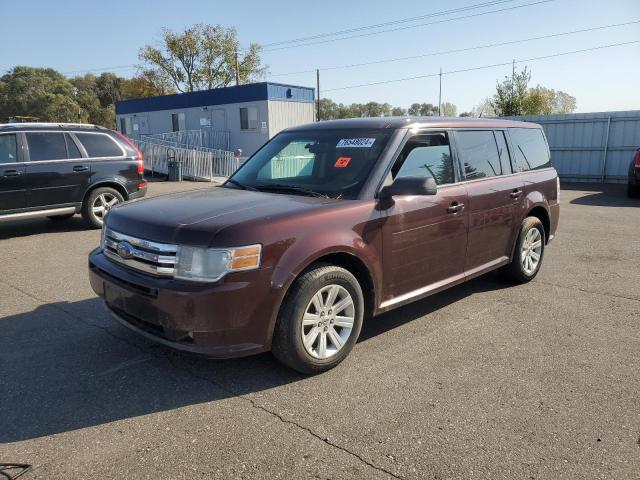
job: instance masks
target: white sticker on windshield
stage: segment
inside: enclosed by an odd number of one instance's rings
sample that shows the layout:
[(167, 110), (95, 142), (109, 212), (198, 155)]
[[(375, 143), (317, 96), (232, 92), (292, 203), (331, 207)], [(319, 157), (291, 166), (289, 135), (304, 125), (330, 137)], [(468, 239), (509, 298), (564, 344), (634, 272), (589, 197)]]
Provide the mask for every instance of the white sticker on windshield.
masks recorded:
[(337, 143), (336, 148), (370, 148), (373, 146), (375, 139), (373, 138), (349, 138), (347, 139), (342, 139)]

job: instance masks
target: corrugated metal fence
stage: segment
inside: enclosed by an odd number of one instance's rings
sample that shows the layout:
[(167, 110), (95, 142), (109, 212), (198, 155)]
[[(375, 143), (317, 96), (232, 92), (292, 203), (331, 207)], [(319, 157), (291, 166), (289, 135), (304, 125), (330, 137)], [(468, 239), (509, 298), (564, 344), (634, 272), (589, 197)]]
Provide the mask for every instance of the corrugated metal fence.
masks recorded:
[(640, 147), (640, 111), (620, 111), (560, 115), (507, 117), (513, 119), (537, 123), (542, 126), (548, 139), (551, 151), (552, 161), (561, 178), (566, 181), (601, 182), (626, 182), (629, 165), (633, 157), (633, 152)]
[(168, 174), (168, 162), (173, 159), (183, 163), (183, 177), (197, 180), (213, 181), (216, 177), (228, 177), (241, 165), (245, 158), (234, 157), (233, 152), (223, 150), (178, 148), (160, 143), (134, 139), (133, 140), (141, 151), (144, 157), (145, 170), (155, 173)]

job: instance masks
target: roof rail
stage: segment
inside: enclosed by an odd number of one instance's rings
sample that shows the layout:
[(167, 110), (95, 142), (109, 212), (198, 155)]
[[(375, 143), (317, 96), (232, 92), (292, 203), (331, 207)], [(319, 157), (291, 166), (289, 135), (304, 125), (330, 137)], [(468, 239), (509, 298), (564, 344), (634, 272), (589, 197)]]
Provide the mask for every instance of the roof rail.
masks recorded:
[(11, 123), (0, 123), (0, 128), (7, 127), (19, 127), (23, 128), (34, 127), (75, 127), (86, 128), (105, 129), (107, 128), (99, 125), (84, 123), (61, 122), (15, 122)]

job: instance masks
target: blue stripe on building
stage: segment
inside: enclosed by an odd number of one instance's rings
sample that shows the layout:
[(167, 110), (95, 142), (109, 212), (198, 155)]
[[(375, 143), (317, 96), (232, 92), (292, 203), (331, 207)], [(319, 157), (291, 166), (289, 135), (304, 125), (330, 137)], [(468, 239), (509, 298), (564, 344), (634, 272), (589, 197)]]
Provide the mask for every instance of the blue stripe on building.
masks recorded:
[(270, 100), (300, 102), (310, 103), (314, 101), (315, 95), (315, 89), (306, 87), (265, 82), (193, 92), (120, 101), (116, 102), (116, 114), (121, 115), (154, 111), (182, 109), (186, 108)]

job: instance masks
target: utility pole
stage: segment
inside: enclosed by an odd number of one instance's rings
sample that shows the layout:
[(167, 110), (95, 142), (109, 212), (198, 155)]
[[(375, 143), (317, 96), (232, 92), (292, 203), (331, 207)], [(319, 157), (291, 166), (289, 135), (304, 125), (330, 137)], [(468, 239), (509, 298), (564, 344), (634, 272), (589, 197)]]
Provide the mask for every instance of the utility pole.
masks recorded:
[(515, 110), (515, 100), (514, 96), (515, 80), (515, 59), (513, 59), (512, 66), (512, 76), (511, 97), (511, 108), (512, 110), (511, 115), (513, 115)]
[(442, 103), (441, 99), (442, 89), (442, 68), (440, 68), (439, 77), (439, 99), (438, 112), (438, 116), (441, 116), (441, 107)]
[(320, 115), (320, 80), (319, 69), (316, 69), (317, 90), (317, 114), (316, 112), (318, 122), (321, 120)]
[(235, 55), (235, 74), (236, 86), (239, 86), (240, 82), (239, 75), (238, 53), (237, 49), (236, 48)]

